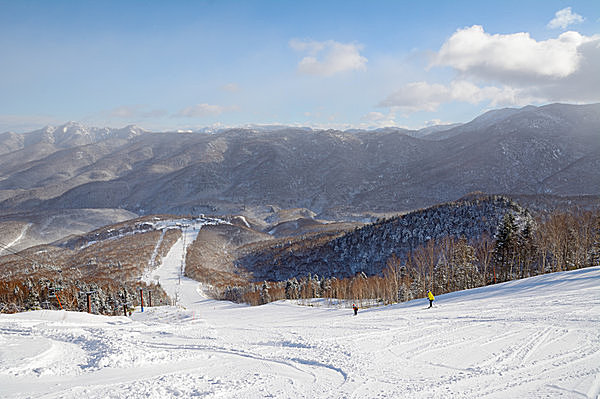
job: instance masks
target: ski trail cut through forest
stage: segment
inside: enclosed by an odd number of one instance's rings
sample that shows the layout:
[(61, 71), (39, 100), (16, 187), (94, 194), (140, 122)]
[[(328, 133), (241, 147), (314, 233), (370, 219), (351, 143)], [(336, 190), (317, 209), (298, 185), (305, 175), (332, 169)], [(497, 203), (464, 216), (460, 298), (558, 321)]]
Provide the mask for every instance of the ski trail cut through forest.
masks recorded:
[(143, 281), (149, 283), (153, 281), (158, 282), (176, 305), (181, 305), (188, 308), (207, 298), (201, 291), (199, 282), (185, 276), (185, 265), (187, 249), (195, 240), (203, 226), (208, 224), (212, 225), (226, 222), (218, 220), (183, 220), (172, 221), (165, 226), (162, 233), (150, 263), (155, 264), (158, 249), (166, 231), (170, 228), (176, 227), (181, 229), (182, 235), (173, 245), (168, 252), (162, 259), (160, 266), (154, 270), (151, 270), (144, 276)]
[(23, 227), (21, 232), (18, 237), (17, 237), (11, 242), (7, 244), (4, 248), (0, 248), (0, 255), (5, 251), (9, 250), (14, 246), (24, 237), (26, 232), (32, 225), (32, 223), (28, 223)]

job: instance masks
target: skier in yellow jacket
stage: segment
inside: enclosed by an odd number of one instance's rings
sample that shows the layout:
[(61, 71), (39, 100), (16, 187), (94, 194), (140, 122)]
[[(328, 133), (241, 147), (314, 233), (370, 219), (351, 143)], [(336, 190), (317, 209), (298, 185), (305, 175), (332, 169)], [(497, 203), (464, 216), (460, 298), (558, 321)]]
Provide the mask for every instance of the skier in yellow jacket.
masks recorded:
[(429, 299), (430, 303), (429, 309), (430, 307), (431, 309), (434, 300), (435, 298), (431, 291), (429, 289), (427, 293), (427, 298)]

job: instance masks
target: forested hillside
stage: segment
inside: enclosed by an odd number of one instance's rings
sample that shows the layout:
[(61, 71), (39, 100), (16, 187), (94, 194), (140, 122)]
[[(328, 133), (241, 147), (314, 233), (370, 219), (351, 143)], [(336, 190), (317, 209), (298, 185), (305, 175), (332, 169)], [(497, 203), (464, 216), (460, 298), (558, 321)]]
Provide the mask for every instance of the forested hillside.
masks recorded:
[(408, 254), (434, 240), (440, 240), (446, 237), (465, 238), (471, 242), (487, 237), (494, 237), (506, 213), (514, 215), (521, 230), (534, 223), (532, 216), (516, 203), (505, 197), (497, 196), (485, 197), (442, 204), (396, 217), (381, 220), (346, 233), (338, 233), (333, 236), (324, 234), (304, 239), (292, 239), (282, 240), (271, 246), (256, 249), (250, 248), (245, 256), (240, 257), (236, 263), (240, 267), (251, 270), (256, 280), (272, 279), (283, 280), (295, 276), (303, 276), (311, 273), (326, 277), (349, 277), (361, 272), (370, 275), (379, 274), (386, 266), (387, 260), (393, 255), (404, 260)]
[(237, 301), (244, 301), (257, 304), (279, 299), (323, 297), (389, 303), (423, 297), (428, 288), (440, 294), (552, 272), (592, 266), (600, 264), (600, 211), (572, 210), (568, 212), (555, 212), (534, 218), (523, 208), (505, 197), (491, 196), (480, 196), (467, 200), (444, 204), (370, 224), (346, 233), (325, 234), (297, 239), (279, 240), (275, 244), (267, 242), (250, 245), (244, 249), (236, 264), (239, 269), (251, 272), (256, 283), (244, 285), (222, 283), (214, 295)]

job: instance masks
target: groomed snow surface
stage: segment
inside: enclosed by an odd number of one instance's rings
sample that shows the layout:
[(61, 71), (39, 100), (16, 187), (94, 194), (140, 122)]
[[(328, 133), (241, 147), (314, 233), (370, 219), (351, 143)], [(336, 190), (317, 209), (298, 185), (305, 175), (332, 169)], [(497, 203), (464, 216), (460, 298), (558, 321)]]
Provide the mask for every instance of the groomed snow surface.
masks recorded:
[(600, 393), (600, 267), (552, 274), (450, 294), (437, 296), (434, 308), (429, 309), (425, 299), (379, 308), (361, 309), (356, 317), (351, 309), (328, 306), (328, 301), (314, 302), (322, 306), (301, 306), (291, 301), (281, 301), (258, 307), (252, 307), (206, 299), (194, 280), (174, 278), (173, 270), (181, 267), (181, 252), (197, 233), (191, 225), (154, 273), (171, 295), (177, 293), (179, 306), (147, 308), (128, 317), (112, 317), (61, 311), (39, 311), (0, 316), (0, 398), (169, 398), (173, 397), (250, 398), (598, 398)]

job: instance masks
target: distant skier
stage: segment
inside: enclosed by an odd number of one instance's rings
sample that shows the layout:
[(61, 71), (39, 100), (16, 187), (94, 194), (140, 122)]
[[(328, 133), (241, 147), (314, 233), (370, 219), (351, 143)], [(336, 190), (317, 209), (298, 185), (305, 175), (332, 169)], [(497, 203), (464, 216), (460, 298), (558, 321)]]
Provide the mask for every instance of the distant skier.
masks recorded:
[(352, 307), (354, 312), (355, 317), (356, 316), (358, 311), (358, 307), (353, 303)]
[(434, 300), (435, 299), (434, 296), (430, 290), (429, 289), (427, 293), (427, 297), (429, 300), (430, 304), (429, 308), (431, 308)]

